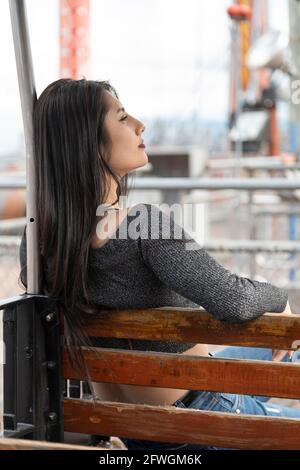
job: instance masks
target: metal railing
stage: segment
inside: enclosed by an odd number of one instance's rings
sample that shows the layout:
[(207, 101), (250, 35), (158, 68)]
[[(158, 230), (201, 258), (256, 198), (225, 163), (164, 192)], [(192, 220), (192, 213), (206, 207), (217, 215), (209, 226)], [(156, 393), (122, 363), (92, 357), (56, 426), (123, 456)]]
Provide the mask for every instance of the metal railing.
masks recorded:
[[(252, 191), (263, 190), (300, 190), (300, 180), (292, 180), (285, 178), (221, 178), (187, 177), (137, 177), (134, 181), (134, 189), (141, 190), (147, 189), (172, 190), (219, 190), (226, 189)], [(6, 176), (2, 178), (0, 173), (0, 189), (26, 189), (26, 181), (25, 177), (14, 173), (11, 177)]]

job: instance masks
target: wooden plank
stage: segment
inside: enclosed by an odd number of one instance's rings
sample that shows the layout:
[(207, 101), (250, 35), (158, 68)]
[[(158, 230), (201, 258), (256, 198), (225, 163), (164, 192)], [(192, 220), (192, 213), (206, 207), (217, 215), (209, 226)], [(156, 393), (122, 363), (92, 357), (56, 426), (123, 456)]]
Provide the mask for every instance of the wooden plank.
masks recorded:
[[(198, 390), (220, 391), (233, 393), (263, 395), (284, 398), (300, 398), (300, 370), (298, 364), (280, 363), (269, 361), (249, 361), (237, 359), (225, 359), (191, 355), (151, 352), (97, 348), (93, 351), (83, 348), (85, 361), (93, 381), (123, 384)], [(62, 360), (64, 377), (79, 380), (83, 378), (81, 374), (72, 368), (67, 354), (64, 351)]]
[(91, 434), (116, 435), (114, 436), (165, 442), (188, 443), (217, 446), (225, 448), (246, 449), (267, 449), (271, 450), (284, 449), (300, 449), (300, 420), (294, 419), (274, 417), (266, 417), (184, 409), (170, 406), (158, 407), (147, 405), (136, 405), (108, 402), (96, 402), (72, 399), (64, 399), (65, 430), (72, 432), (85, 432)]
[(73, 445), (42, 441), (37, 441), (21, 439), (9, 438), (0, 438), (0, 450), (108, 450), (104, 447), (98, 447), (78, 445)]
[[(241, 323), (227, 323), (215, 320), (213, 316), (201, 309), (193, 308), (184, 308), (162, 307), (164, 308), (102, 311), (98, 319), (85, 321), (85, 329), (88, 335), (102, 337), (158, 340), (163, 341), (188, 342), (214, 344), (265, 347), (280, 349), (293, 349), (293, 343), (297, 341), (300, 346), (300, 315), (294, 314), (285, 314), (267, 313), (254, 320)], [(298, 348), (296, 343), (294, 349)]]

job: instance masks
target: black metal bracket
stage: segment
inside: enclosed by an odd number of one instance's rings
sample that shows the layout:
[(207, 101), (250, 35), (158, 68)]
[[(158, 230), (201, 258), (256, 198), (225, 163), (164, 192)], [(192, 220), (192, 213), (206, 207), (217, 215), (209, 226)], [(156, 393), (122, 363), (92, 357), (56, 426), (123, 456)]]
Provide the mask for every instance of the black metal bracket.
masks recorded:
[(3, 309), (3, 333), (5, 351), (4, 370), (4, 436), (11, 437), (23, 437), (36, 440), (45, 440), (59, 442), (63, 442), (63, 385), (61, 373), (61, 359), (60, 326), (53, 304), (47, 296), (23, 294), (0, 302), (0, 309)]

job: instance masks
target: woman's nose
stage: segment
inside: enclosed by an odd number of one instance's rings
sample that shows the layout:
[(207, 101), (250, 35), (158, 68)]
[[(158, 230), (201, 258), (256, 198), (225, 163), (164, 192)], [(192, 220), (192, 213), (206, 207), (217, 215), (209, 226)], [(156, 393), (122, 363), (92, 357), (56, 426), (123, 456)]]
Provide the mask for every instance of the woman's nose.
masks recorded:
[(139, 122), (139, 124), (137, 128), (137, 131), (138, 135), (142, 134), (146, 128), (146, 126), (141, 122)]

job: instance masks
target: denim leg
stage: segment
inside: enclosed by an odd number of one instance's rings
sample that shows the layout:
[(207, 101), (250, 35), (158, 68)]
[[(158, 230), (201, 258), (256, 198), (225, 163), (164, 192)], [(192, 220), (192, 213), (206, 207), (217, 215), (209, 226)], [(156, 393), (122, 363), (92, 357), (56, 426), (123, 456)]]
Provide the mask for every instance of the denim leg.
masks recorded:
[(299, 364), (300, 360), (300, 350), (298, 350), (294, 352), (292, 356), (291, 360), (292, 364), (294, 362), (298, 362)]
[(295, 418), (300, 419), (300, 408), (295, 408), (284, 406), (277, 404), (273, 403), (269, 404), (270, 403), (264, 403), (248, 395), (241, 395), (241, 407), (242, 413), (249, 414), (261, 415), (270, 416), (284, 417)]
[[(210, 354), (214, 357), (233, 358), (245, 359), (260, 360), (265, 360), (272, 361), (272, 349), (268, 348), (241, 347), (229, 346), (231, 347), (226, 347), (219, 351)], [(293, 352), (292, 358), (289, 357), (288, 353), (284, 356), (280, 362), (300, 362), (300, 349)]]
[(300, 419), (300, 409), (284, 406), (274, 403), (265, 403), (249, 395), (245, 395), (211, 392), (199, 392), (193, 401), (189, 404), (187, 408), (203, 410), (241, 414), (286, 417)]
[(267, 360), (272, 361), (272, 349), (268, 348), (241, 347), (230, 346), (224, 348), (221, 350), (213, 353), (213, 357), (230, 358), (244, 359), (259, 360)]

